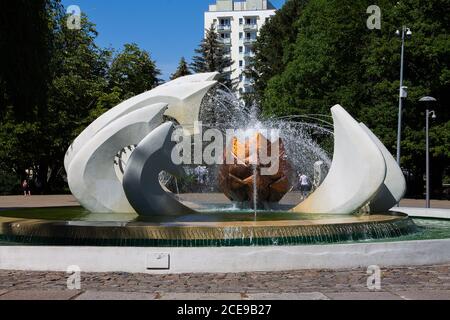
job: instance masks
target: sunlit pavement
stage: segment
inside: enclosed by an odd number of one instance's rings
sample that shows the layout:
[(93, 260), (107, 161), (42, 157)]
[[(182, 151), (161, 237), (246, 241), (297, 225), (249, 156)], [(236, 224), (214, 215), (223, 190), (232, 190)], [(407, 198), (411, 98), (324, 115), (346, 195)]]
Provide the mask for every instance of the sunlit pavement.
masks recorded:
[(434, 266), (390, 268), (381, 268), (381, 289), (372, 291), (367, 288), (367, 269), (337, 270), (307, 270), (284, 272), (262, 272), (227, 274), (202, 274), (158, 275), (118, 273), (81, 273), (80, 290), (67, 290), (68, 274), (51, 272), (0, 271), (0, 300), (9, 299), (77, 299), (100, 300), (104, 299), (171, 300), (306, 300), (341, 299), (349, 300), (404, 299), (441, 299), (450, 300), (450, 265)]
[[(37, 196), (27, 196), (19, 195), (17, 196), (0, 196), (0, 209), (11, 208), (53, 207), (76, 206), (80, 205), (72, 195), (59, 195)], [(187, 201), (218, 204), (221, 205), (225, 205), (230, 203), (228, 199), (223, 194), (215, 193), (201, 193), (197, 194), (184, 194), (180, 195), (181, 199)], [(282, 205), (296, 205), (300, 200), (300, 193), (293, 192), (286, 195), (284, 199), (281, 202)], [(405, 199), (399, 204), (403, 207), (412, 207), (425, 208), (425, 200)], [(450, 201), (446, 200), (431, 200), (432, 208), (446, 209), (450, 209)]]

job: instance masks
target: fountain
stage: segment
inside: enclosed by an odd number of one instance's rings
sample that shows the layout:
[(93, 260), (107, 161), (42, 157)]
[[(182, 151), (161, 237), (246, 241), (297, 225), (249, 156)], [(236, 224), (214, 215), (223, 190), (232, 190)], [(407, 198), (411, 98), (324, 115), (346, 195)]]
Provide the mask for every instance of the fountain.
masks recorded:
[[(339, 104), (331, 109), (334, 132), (328, 119), (318, 115), (313, 116), (321, 125), (299, 121), (293, 118), (263, 119), (257, 115), (256, 109), (243, 106), (216, 82), (217, 72), (182, 77), (130, 99), (105, 113), (84, 130), (68, 149), (64, 162), (71, 191), (83, 208), (61, 209), (46, 209), (35, 214), (30, 211), (5, 211), (0, 214), (0, 241), (31, 245), (118, 247), (173, 248), (207, 248), (208, 257), (215, 251), (211, 248), (252, 246), (256, 248), (366, 241), (408, 236), (419, 230), (407, 215), (388, 211), (403, 198), (406, 186), (402, 172), (390, 154), (377, 137), (363, 124), (357, 123)], [(186, 187), (186, 175), (196, 167), (205, 165), (204, 153), (197, 154), (198, 143), (183, 150), (183, 159), (192, 160), (192, 148), (194, 155), (192, 163), (174, 161), (174, 154), (179, 154), (180, 142), (173, 138), (180, 135), (199, 142), (201, 151), (214, 149), (214, 163), (209, 162), (208, 179), (202, 179), (218, 198), (222, 192), (229, 200), (219, 205), (213, 201), (196, 201), (202, 192), (190, 197), (179, 191), (173, 193), (168, 188), (172, 180), (179, 190)], [(290, 195), (299, 172), (317, 177), (313, 192), (303, 201), (288, 204), (279, 202)], [(313, 137), (334, 140), (333, 160)], [(242, 130), (233, 132), (226, 140), (217, 141), (229, 129)], [(214, 135), (217, 148), (203, 148), (206, 141), (212, 142)], [(202, 140), (203, 130), (216, 130), (206, 139)], [(261, 160), (262, 149), (269, 155), (270, 163)], [(178, 269), (194, 271), (196, 263), (189, 269)], [(240, 269), (245, 270), (252, 267), (243, 265)], [(274, 138), (268, 133), (277, 132)], [(275, 162), (275, 170), (270, 172)]]
[[(258, 132), (249, 140), (246, 139), (243, 144), (236, 136), (233, 139), (231, 147), (232, 164), (224, 164), (220, 166), (218, 181), (221, 191), (232, 201), (237, 202), (242, 206), (248, 204), (254, 209), (268, 207), (270, 210), (270, 204), (279, 202), (291, 188), (293, 184), (292, 170), (286, 155), (286, 151), (281, 139), (275, 142), (268, 141), (262, 134)], [(278, 161), (278, 170), (272, 174), (263, 175), (261, 168), (263, 165), (258, 155), (264, 147), (270, 155), (272, 150), (279, 150)], [(252, 158), (256, 160), (252, 165)]]

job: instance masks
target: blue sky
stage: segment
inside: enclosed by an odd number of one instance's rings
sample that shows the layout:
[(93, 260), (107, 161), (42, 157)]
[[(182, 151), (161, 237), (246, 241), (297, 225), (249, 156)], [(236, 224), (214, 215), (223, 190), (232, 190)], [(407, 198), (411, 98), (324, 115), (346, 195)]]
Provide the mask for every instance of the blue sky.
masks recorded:
[[(208, 8), (209, 4), (215, 3), (216, 0), (96, 0), (61, 0), (66, 9), (69, 5), (78, 5), (84, 13), (88, 15), (90, 21), (96, 24), (99, 35), (97, 39), (97, 44), (102, 47), (122, 48), (125, 43), (135, 42), (142, 48), (150, 52), (152, 57), (162, 71), (162, 78), (166, 80), (176, 69), (179, 59), (183, 56), (190, 60), (203, 35), (203, 14)], [(286, 0), (273, 0), (272, 2), (276, 8), (280, 8)]]

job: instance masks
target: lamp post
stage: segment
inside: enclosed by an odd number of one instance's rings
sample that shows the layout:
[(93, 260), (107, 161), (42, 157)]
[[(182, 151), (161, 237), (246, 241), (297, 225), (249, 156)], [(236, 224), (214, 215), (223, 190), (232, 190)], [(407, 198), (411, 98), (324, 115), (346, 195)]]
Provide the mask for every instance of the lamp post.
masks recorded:
[(406, 39), (411, 37), (412, 33), (410, 29), (405, 26), (403, 26), (401, 31), (399, 30), (396, 31), (396, 35), (400, 37), (402, 41), (401, 50), (401, 59), (400, 82), (399, 105), (398, 124), (397, 147), (397, 162), (400, 167), (401, 151), (401, 144), (402, 122), (403, 99), (407, 97), (407, 87), (403, 86), (404, 63), (405, 41)]
[(424, 97), (419, 100), (419, 101), (424, 103), (427, 105), (426, 114), (426, 208), (431, 208), (430, 189), (430, 165), (429, 146), (430, 148), (429, 139), (429, 122), (430, 116), (432, 119), (436, 119), (436, 115), (435, 111), (430, 111), (429, 108), (429, 104), (437, 101), (435, 98), (431, 97)]

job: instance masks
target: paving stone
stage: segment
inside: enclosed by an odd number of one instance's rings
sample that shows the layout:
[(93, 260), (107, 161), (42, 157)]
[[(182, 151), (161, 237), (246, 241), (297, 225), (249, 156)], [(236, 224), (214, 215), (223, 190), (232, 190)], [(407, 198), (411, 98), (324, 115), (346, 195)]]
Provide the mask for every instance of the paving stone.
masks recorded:
[(105, 292), (87, 291), (78, 296), (75, 300), (155, 300), (156, 294), (143, 293), (125, 292)]
[(326, 294), (330, 299), (335, 300), (402, 300), (402, 298), (397, 295), (387, 292), (343, 292), (341, 293), (326, 293)]
[(14, 290), (0, 296), (0, 300), (69, 300), (77, 295), (81, 292), (77, 291), (71, 291), (65, 290), (53, 291), (31, 290)]
[(329, 300), (329, 298), (323, 294), (319, 292), (312, 292), (310, 293), (265, 293), (247, 294), (243, 297), (245, 301), (246, 300), (292, 300), (296, 301), (305, 300)]
[(197, 300), (241, 300), (241, 293), (164, 293), (160, 295), (159, 300), (188, 300), (192, 301)]
[(450, 290), (412, 290), (410, 291), (402, 291), (396, 292), (394, 293), (398, 295), (404, 299), (409, 300), (450, 300)]
[[(283, 272), (252, 272), (237, 274), (184, 274), (164, 275), (113, 273), (83, 273), (82, 282), (83, 291), (90, 291), (115, 292), (119, 291), (153, 293), (157, 292), (162, 293), (233, 293), (240, 292), (248, 294), (271, 293), (278, 293), (321, 292), (327, 295), (331, 293), (362, 292), (370, 293), (367, 289), (367, 273), (365, 268), (337, 270), (303, 270)], [(446, 290), (450, 291), (450, 265), (433, 266), (382, 268), (382, 286), (383, 292), (439, 291)], [(0, 271), (0, 290), (30, 290), (45, 291), (66, 290), (67, 273), (59, 272)]]
[(0, 296), (8, 292), (7, 290), (0, 290)]

